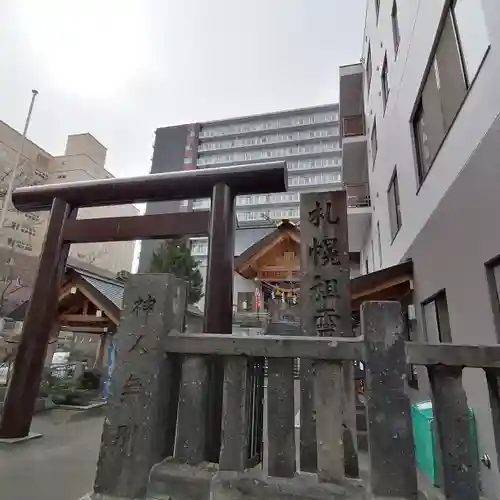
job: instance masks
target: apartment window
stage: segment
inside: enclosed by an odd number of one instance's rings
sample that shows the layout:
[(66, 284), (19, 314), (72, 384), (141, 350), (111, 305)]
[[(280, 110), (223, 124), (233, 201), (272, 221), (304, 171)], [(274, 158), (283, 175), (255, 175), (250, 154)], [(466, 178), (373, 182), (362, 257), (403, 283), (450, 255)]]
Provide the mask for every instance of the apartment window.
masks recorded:
[(21, 240), (17, 240), (12, 238), (8, 238), (8, 245), (13, 248), (16, 247), (20, 249), (28, 251), (32, 251), (33, 249), (32, 245)]
[(36, 230), (34, 228), (23, 226), (25, 227), (21, 227), (21, 232), (34, 236), (36, 234)]
[(377, 238), (378, 244), (379, 264), (379, 268), (382, 268), (383, 265), (382, 250), (381, 236), (380, 227), (379, 221), (377, 221)]
[(386, 108), (390, 90), (388, 75), (387, 55), (385, 55), (381, 73), (382, 94), (384, 113)]
[(371, 135), (371, 151), (373, 163), (373, 167), (374, 166), (376, 157), (377, 155), (378, 148), (377, 133), (376, 122), (374, 119)]
[(395, 168), (394, 172), (389, 185), (388, 194), (389, 213), (391, 232), (391, 236), (394, 240), (394, 238), (398, 232), (401, 227), (402, 223), (401, 211), (400, 206), (400, 199), (398, 182), (397, 169)]
[(427, 340), (431, 343), (443, 342), (448, 343), (452, 342), (446, 294), (447, 293), (443, 290), (422, 303), (425, 329)]
[(392, 28), (393, 35), (394, 49), (395, 55), (397, 55), (399, 47), (400, 39), (400, 35), (398, 18), (398, 14), (397, 1), (395, 0), (394, 1), (391, 14)]
[(369, 90), (371, 82), (372, 72), (371, 48), (369, 44), (368, 49), (366, 63), (366, 67), (365, 69), (366, 73), (367, 89)]
[(430, 66), (424, 80), (424, 84), (413, 119), (413, 128), (415, 140), (417, 168), (420, 183), (424, 180), (462, 104), (489, 46), (483, 13), (480, 4), (480, 0), (456, 0), (448, 9), (434, 54), (432, 56)]
[(487, 277), (491, 300), (498, 340), (500, 343), (500, 256), (486, 264)]
[(37, 169), (36, 168), (34, 173), (39, 176), (46, 180), (47, 180), (49, 176), (48, 175), (47, 173), (42, 171), (42, 170)]
[(489, 45), (488, 33), (482, 8), (481, 0), (455, 0), (452, 10), (453, 18), (461, 53), (465, 71), (465, 77), (469, 87), (478, 71)]

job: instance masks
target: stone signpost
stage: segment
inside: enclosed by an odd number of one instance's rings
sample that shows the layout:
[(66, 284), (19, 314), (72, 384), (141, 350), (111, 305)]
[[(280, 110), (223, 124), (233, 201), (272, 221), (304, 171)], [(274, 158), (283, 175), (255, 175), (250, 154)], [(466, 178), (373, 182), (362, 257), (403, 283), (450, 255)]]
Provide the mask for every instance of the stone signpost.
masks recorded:
[[(351, 313), (349, 248), (348, 241), (346, 191), (340, 190), (331, 192), (306, 194), (301, 196), (301, 268), (302, 272), (301, 293), (302, 330), (305, 336), (338, 337), (353, 337)], [(351, 362), (346, 362), (341, 365), (321, 362), (314, 364), (307, 360), (301, 360), (301, 448), (300, 461), (302, 470), (312, 472), (318, 470), (321, 478), (322, 463), (336, 460), (322, 444), (331, 439), (343, 428), (344, 462), (345, 472), (348, 476), (357, 477), (359, 473), (355, 424), (355, 408), (353, 366)], [(343, 394), (343, 408), (324, 406), (336, 394)], [(341, 418), (344, 424), (336, 429), (330, 428), (328, 422), (336, 418)]]
[(94, 488), (94, 498), (140, 498), (145, 495), (151, 466), (166, 457), (172, 455), (173, 439), (167, 432), (169, 416), (168, 412), (171, 375), (171, 364), (165, 352), (165, 336), (182, 329), (186, 296), (186, 286), (183, 281), (166, 274), (131, 275), (126, 287), (120, 324), (114, 339), (116, 350), (115, 365), (110, 389)]

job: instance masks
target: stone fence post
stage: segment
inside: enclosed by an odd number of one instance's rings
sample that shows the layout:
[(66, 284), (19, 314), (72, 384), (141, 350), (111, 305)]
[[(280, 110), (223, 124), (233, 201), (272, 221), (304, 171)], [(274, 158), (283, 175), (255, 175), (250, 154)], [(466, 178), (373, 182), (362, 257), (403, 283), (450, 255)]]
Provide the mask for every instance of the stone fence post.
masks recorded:
[(366, 348), (366, 387), (371, 491), (375, 499), (397, 498), (399, 500), (417, 500), (418, 495), (415, 457), (411, 415), (411, 405), (407, 390), (407, 367), (405, 355), (405, 335), (400, 302), (365, 302), (361, 308), (361, 326)]

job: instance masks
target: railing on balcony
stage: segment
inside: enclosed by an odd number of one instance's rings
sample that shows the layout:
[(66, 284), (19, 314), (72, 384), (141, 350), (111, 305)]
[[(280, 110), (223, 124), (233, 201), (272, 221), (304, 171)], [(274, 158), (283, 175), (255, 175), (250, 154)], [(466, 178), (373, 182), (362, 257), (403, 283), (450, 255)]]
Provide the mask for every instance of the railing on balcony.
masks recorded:
[(361, 183), (363, 184), (349, 185), (345, 186), (347, 193), (347, 203), (348, 207), (353, 208), (358, 208), (367, 207), (371, 206), (371, 203), (368, 183)]
[(349, 137), (363, 135), (365, 134), (364, 118), (363, 115), (354, 115), (350, 116), (342, 118), (342, 137)]

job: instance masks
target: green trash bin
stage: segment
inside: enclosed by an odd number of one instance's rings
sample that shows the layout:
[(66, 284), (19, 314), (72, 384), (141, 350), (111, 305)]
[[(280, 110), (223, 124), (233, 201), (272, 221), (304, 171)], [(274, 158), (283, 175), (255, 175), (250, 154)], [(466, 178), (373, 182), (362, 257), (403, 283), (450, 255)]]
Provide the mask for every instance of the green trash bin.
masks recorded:
[[(441, 487), (441, 475), (439, 459), (439, 450), (431, 400), (412, 405), (412, 417), (416, 460), (417, 466), (432, 482), (434, 486)], [(477, 443), (477, 433), (473, 409), (469, 408), (470, 428), (473, 442), (475, 446), (475, 452), (476, 460), (479, 461), (479, 455)]]

